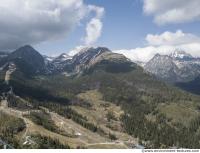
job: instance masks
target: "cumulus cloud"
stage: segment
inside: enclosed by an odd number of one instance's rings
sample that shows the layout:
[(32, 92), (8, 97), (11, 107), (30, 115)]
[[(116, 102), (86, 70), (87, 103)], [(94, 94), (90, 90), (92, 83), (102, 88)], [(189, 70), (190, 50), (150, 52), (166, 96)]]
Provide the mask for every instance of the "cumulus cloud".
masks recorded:
[(168, 32), (168, 31), (163, 33), (159, 35), (155, 35), (149, 34), (146, 36), (146, 40), (150, 46), (151, 45), (159, 46), (162, 45), (178, 45), (188, 43), (196, 43), (200, 42), (200, 37), (194, 35), (189, 33), (184, 33), (180, 30), (178, 30), (174, 33), (172, 32)]
[(113, 52), (119, 53), (125, 55), (125, 56), (133, 61), (136, 61), (147, 62), (157, 53), (165, 55), (171, 53), (169, 52), (173, 52), (175, 50), (173, 46), (161, 46), (157, 47), (153, 46), (148, 46), (143, 48), (128, 49), (116, 50)]
[(1, 32), (0, 39), (0, 50), (7, 50), (14, 49), (23, 45), (28, 44), (35, 44), (46, 41), (64, 38), (67, 37), (70, 32), (80, 23), (82, 19), (86, 18), (92, 10), (96, 10), (96, 18), (100, 20), (99, 13), (101, 16), (100, 8), (96, 6), (91, 7), (90, 5), (86, 5), (82, 0), (1, 0), (0, 5), (0, 34)]
[(165, 32), (159, 35), (158, 34), (154, 35), (153, 34), (149, 34), (146, 36), (147, 46), (142, 48), (138, 48), (127, 50), (128, 49), (117, 50), (113, 52), (115, 52), (123, 54), (127, 57), (134, 61), (139, 61), (146, 62), (150, 60), (154, 55), (158, 53), (162, 55), (168, 55), (178, 49), (178, 50), (182, 50), (187, 52), (196, 57), (200, 57), (200, 37), (190, 33), (185, 33), (180, 30), (179, 30), (174, 33), (170, 32)]
[(104, 14), (104, 8), (91, 5), (89, 5), (89, 11), (95, 12), (96, 14), (96, 16), (90, 20), (87, 24), (86, 31), (86, 35), (84, 39), (85, 45), (90, 45), (96, 42), (97, 40), (101, 35), (103, 25), (101, 20)]
[(200, 20), (200, 11), (199, 7), (200, 5), (200, 1), (198, 0), (144, 0), (144, 2), (143, 9), (145, 14), (154, 16), (154, 21), (159, 25), (174, 23), (181, 23), (188, 22), (196, 20)]

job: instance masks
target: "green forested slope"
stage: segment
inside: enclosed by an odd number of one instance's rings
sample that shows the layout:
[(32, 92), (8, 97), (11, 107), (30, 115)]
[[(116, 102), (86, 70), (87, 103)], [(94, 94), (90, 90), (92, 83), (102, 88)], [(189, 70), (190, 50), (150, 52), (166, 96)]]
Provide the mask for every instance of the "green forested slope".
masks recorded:
[[(122, 121), (124, 130), (129, 134), (140, 139), (140, 143), (149, 148), (166, 148), (176, 146), (176, 147), (195, 148), (200, 148), (199, 140), (200, 136), (199, 126), (200, 124), (199, 118), (200, 98), (196, 96), (167, 85), (157, 80), (143, 71), (143, 69), (131, 63), (126, 63), (121, 65), (119, 70), (116, 63), (111, 61), (107, 62), (103, 61), (96, 64), (85, 71), (82, 75), (67, 77), (62, 75), (42, 76), (35, 76), (31, 78), (25, 77), (20, 71), (16, 71), (13, 75), (11, 82), (12, 85), (16, 94), (26, 99), (35, 104), (43, 105), (45, 102), (45, 107), (49, 107), (51, 102), (63, 105), (68, 105), (75, 104), (79, 102), (75, 95), (90, 90), (96, 89), (103, 94), (103, 99), (121, 106), (124, 111), (124, 115), (120, 116)], [(181, 116), (184, 113), (196, 112), (188, 116)], [(169, 108), (173, 106), (173, 110)], [(176, 116), (179, 116), (178, 120)], [(175, 115), (170, 115), (174, 113)]]

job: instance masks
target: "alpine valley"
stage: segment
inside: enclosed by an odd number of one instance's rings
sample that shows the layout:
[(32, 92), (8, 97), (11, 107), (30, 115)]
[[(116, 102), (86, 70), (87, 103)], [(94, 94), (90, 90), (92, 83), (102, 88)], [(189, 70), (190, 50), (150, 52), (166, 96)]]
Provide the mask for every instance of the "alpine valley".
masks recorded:
[(0, 143), (10, 148), (101, 148), (141, 148), (200, 148), (200, 102), (199, 89), (200, 59), (192, 56), (182, 51), (177, 51), (169, 55), (156, 55), (142, 67), (128, 59), (123, 55), (115, 53), (104, 47), (90, 48), (84, 48), (80, 50), (72, 57), (64, 53), (57, 57), (50, 57), (42, 55), (32, 47), (28, 45), (9, 53), (0, 53)]

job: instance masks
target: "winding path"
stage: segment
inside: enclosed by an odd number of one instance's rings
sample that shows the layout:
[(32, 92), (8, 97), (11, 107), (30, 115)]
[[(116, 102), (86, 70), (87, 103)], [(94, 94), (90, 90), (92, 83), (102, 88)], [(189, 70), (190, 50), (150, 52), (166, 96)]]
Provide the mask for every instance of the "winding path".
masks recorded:
[(7, 69), (5, 76), (5, 80), (6, 84), (10, 84), (9, 83), (11, 77), (11, 75), (16, 69), (16, 67), (14, 63), (9, 63), (8, 67), (8, 71)]

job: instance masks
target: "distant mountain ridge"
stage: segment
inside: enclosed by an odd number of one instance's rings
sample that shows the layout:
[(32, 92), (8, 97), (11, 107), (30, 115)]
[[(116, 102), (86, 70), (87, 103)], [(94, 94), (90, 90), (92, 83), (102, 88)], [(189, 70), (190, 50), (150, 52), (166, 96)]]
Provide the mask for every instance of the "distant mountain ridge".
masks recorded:
[(10, 53), (6, 56), (1, 59), (0, 62), (0, 67), (2, 67), (2, 66), (10, 63), (11, 62), (15, 64), (18, 68), (19, 69), (25, 73), (25, 74), (30, 75), (37, 73), (43, 73), (45, 70), (45, 62), (43, 56), (32, 47), (30, 45), (26, 45), (26, 46), (21, 47), (18, 49)]
[(94, 65), (104, 60), (105, 61), (114, 61), (116, 62), (119, 58), (118, 62), (123, 60), (124, 62), (128, 61), (130, 62), (124, 55), (113, 53), (107, 48), (105, 47), (99, 47), (95, 48), (91, 47), (82, 48), (79, 52), (72, 57), (65, 53), (63, 53), (60, 55), (56, 57), (50, 57), (43, 55), (43, 56), (37, 51), (32, 47), (28, 45), (27, 45), (18, 49), (4, 57), (0, 60), (0, 67), (6, 64), (6, 63), (13, 62), (17, 65), (18, 65), (18, 68), (23, 69), (25, 73), (30, 73), (29, 70), (32, 70), (32, 74), (36, 73), (47, 74), (62, 73), (66, 75), (72, 75), (82, 73), (90, 68)]
[(175, 52), (169, 55), (163, 55), (157, 54), (148, 62), (144, 65), (144, 69), (149, 72), (153, 74), (159, 78), (160, 79), (171, 83), (180, 82), (186, 82), (190, 81), (194, 79), (200, 75), (200, 58), (196, 58), (189, 54), (183, 51), (175, 51)]
[(176, 50), (178, 51), (175, 51), (169, 55), (171, 57), (176, 60), (188, 60), (195, 59), (193, 56), (189, 54), (184, 51), (178, 50), (180, 51)]
[[(130, 60), (123, 55), (114, 53), (106, 47), (96, 47), (98, 48), (90, 47), (86, 47), (81, 49), (78, 53), (73, 56), (69, 56), (68, 54), (64, 53), (56, 57), (43, 56), (37, 51), (33, 47), (26, 45), (8, 54), (2, 53), (2, 58), (0, 58), (0, 68), (7, 63), (13, 62), (21, 68), (24, 72), (33, 74), (37, 73), (48, 74), (62, 73), (68, 76), (76, 74), (80, 74), (90, 69), (95, 65), (104, 61), (109, 61), (116, 64), (119, 63), (130, 63)], [(156, 54), (149, 62), (145, 63), (140, 63), (145, 70), (146, 71), (153, 74), (158, 78), (167, 82), (172, 83), (185, 82), (192, 81), (200, 75), (200, 58), (196, 58), (189, 54), (183, 51), (176, 51), (169, 55), (164, 55)], [(118, 65), (119, 70), (121, 65)]]

